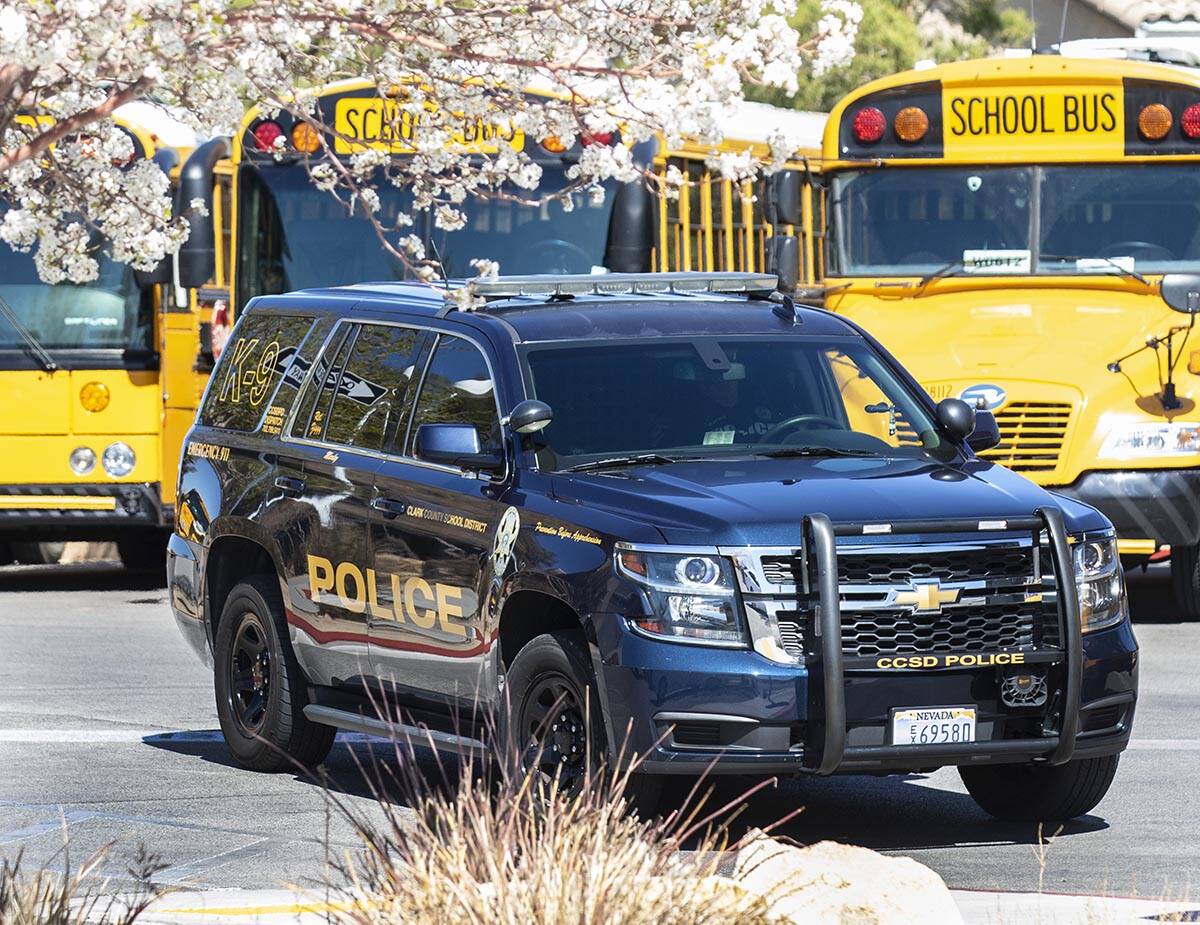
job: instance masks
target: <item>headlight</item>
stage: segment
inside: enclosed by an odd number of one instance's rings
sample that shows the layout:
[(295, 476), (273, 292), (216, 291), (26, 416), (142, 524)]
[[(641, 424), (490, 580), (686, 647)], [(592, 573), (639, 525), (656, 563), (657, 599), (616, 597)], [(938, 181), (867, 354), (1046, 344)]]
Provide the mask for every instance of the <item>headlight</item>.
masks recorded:
[(1163, 422), (1132, 425), (1112, 430), (1103, 442), (1099, 455), (1108, 458), (1125, 458), (1165, 456), (1200, 453), (1200, 423)]
[(73, 472), (78, 475), (85, 475), (92, 471), (96, 462), (96, 456), (94, 452), (90, 447), (82, 446), (73, 450), (69, 456), (69, 465)]
[(617, 570), (640, 586), (646, 599), (648, 614), (631, 615), (630, 619), (641, 631), (654, 636), (695, 643), (745, 644), (745, 633), (738, 612), (732, 568), (728, 560), (714, 555), (638, 551), (618, 548), (616, 556)]
[(136, 460), (135, 454), (131, 447), (122, 442), (116, 442), (107, 446), (102, 455), (102, 465), (105, 471), (112, 477), (122, 477), (127, 475), (133, 470)]
[(1116, 625), (1125, 617), (1127, 609), (1126, 594), (1115, 538), (1084, 539), (1073, 547), (1075, 576), (1079, 601), (1082, 632), (1087, 633)]

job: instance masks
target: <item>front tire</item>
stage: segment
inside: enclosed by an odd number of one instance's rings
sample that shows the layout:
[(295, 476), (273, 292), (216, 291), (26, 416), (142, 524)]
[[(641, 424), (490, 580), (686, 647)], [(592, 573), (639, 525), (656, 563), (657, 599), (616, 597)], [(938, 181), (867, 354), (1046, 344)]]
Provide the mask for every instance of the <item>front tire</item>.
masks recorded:
[(1183, 619), (1191, 621), (1200, 620), (1200, 546), (1172, 546), (1170, 559), (1172, 583), (1176, 602)]
[(337, 731), (331, 727), (309, 721), (302, 712), (308, 701), (304, 677), (290, 645), (277, 582), (273, 576), (255, 576), (234, 587), (226, 601), (218, 627), (215, 646), (215, 683), (217, 710), (223, 735), (237, 763), (249, 769), (267, 773), (316, 767), (328, 755)]
[[(574, 796), (611, 769), (606, 768), (607, 745), (599, 693), (584, 640), (576, 633), (558, 631), (537, 636), (522, 647), (507, 670), (505, 685), (506, 704), (501, 711), (500, 733), (505, 763), (523, 773), (537, 773), (547, 785), (555, 779), (561, 792)], [(624, 797), (644, 818), (652, 815), (661, 797), (662, 784), (660, 776), (632, 773), (625, 782)]]
[(1118, 765), (1119, 755), (1074, 760), (1058, 766), (1042, 765), (1003, 765), (963, 766), (959, 768), (960, 776), (969, 793), (981, 807), (992, 816), (1005, 821), (1038, 822), (1063, 821), (1087, 814), (1103, 799), (1112, 784)]

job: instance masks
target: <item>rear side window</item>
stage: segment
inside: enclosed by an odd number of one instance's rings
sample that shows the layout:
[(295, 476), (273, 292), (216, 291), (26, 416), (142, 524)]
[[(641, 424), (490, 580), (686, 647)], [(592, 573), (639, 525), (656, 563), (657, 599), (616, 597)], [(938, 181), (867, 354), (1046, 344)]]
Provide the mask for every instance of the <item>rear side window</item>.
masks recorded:
[(426, 372), (417, 403), (411, 432), (414, 436), (421, 425), (437, 423), (466, 423), (475, 425), (484, 449), (498, 449), (501, 445), (498, 414), (493, 382), (484, 356), (475, 345), (465, 339), (443, 334), (439, 339)]
[(286, 409), (270, 401), (285, 374), (290, 374), (301, 347), (315, 322), (310, 317), (256, 313), (251, 313), (239, 322), (234, 336), (226, 346), (200, 415), (201, 424), (217, 428), (249, 432), (256, 430), (261, 420), (265, 430), (278, 435)]
[(307, 423), (297, 422), (297, 434), (307, 438), (370, 451), (381, 451), (390, 429), (404, 414), (411, 399), (410, 390), (416, 369), (416, 354), (423, 335), (419, 330), (392, 325), (361, 324), (350, 326), (340, 344), (332, 342), (326, 355), (337, 354), (331, 362), (322, 362), (310, 385), (312, 400)]

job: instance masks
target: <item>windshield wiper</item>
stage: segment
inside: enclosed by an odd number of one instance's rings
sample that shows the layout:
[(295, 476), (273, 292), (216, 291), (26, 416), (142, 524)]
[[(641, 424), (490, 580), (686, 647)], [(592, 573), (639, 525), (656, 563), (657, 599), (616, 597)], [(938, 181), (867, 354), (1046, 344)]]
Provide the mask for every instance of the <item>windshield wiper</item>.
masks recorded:
[(802, 457), (881, 457), (880, 453), (867, 450), (859, 450), (811, 445), (803, 445), (755, 452), (756, 456), (775, 458)]
[(963, 268), (964, 262), (961, 257), (952, 261), (932, 272), (926, 274), (921, 277), (918, 284), (918, 288), (922, 289), (934, 280), (953, 275), (959, 270)]
[(26, 343), (35, 358), (46, 372), (53, 373), (58, 369), (58, 365), (37, 339), (22, 323), (19, 318), (4, 298), (0, 295), (0, 312), (18, 334)]
[(687, 457), (674, 457), (656, 453), (619, 456), (589, 461), (560, 470), (566, 472), (577, 472), (637, 465), (655, 465), (666, 464), (683, 461)]
[(1077, 264), (1080, 260), (1093, 260), (1102, 261), (1118, 270), (1120, 275), (1134, 279), (1148, 287), (1152, 286), (1146, 278), (1135, 270), (1130, 270), (1113, 258), (1105, 256), (1075, 256), (1047, 255), (1039, 255), (1039, 261), (1059, 261), (1064, 263), (1073, 262)]

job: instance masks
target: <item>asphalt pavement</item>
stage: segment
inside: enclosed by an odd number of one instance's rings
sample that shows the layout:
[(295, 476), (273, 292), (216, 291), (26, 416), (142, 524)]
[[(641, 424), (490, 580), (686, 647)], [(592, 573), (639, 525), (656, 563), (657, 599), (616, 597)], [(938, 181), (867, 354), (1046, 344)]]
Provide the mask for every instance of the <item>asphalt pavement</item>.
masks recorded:
[[(139, 844), (161, 857), (160, 882), (203, 888), (262, 888), (292, 885), (319, 890), (327, 856), (356, 844), (351, 827), (315, 782), (291, 774), (259, 775), (233, 767), (218, 733), (210, 673), (194, 657), (176, 631), (159, 577), (127, 573), (114, 565), (0, 568), (0, 858), (24, 852), (25, 863), (64, 866), (114, 842), (105, 870), (119, 878)], [(1131, 749), (1125, 754), (1113, 789), (1092, 815), (1065, 826), (1040, 846), (1035, 827), (998, 823), (977, 809), (950, 768), (926, 775), (792, 780), (751, 799), (744, 823), (769, 824), (802, 805), (801, 814), (778, 831), (802, 842), (836, 839), (915, 858), (938, 872), (953, 889), (1046, 891), (1196, 900), (1200, 892), (1200, 670), (1200, 624), (1180, 622), (1173, 613), (1167, 572), (1157, 568), (1130, 576), (1134, 622), (1142, 653), (1141, 696)], [(388, 745), (358, 737), (341, 739), (328, 763), (332, 785), (350, 805), (371, 811), (371, 786), (361, 769)], [(435, 762), (427, 754), (418, 764), (425, 775), (437, 775)]]

